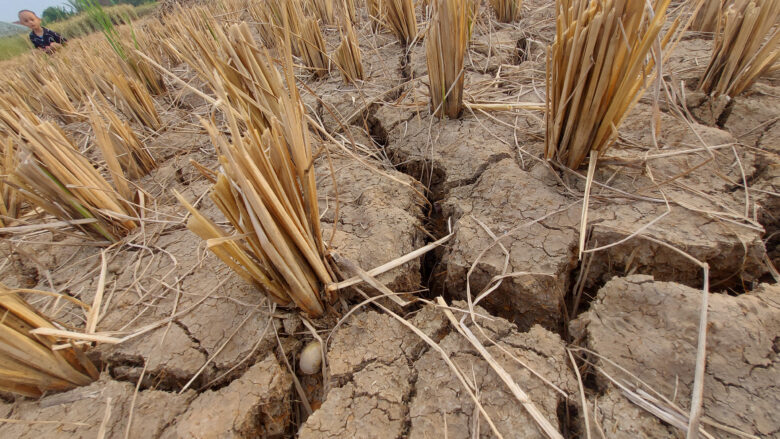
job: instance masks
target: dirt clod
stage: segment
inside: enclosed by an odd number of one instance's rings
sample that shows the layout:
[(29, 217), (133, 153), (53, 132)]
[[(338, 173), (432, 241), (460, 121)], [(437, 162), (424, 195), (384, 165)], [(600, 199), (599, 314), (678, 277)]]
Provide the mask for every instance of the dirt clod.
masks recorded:
[[(596, 377), (601, 386), (617, 391), (605, 376), (609, 375), (633, 388), (639, 378), (645, 383), (644, 389), (654, 395), (659, 394), (676, 403), (686, 415), (689, 410), (696, 354), (701, 292), (679, 284), (654, 281), (650, 276), (637, 276), (611, 279), (599, 292), (589, 311), (572, 323), (572, 333), (578, 335), (590, 349), (600, 355), (591, 359), (597, 367)], [(780, 401), (777, 385), (780, 380), (780, 361), (777, 355), (777, 335), (780, 331), (780, 291), (779, 287), (764, 284), (752, 292), (736, 297), (720, 294), (709, 294), (709, 305), (706, 375), (704, 381), (703, 415), (720, 424), (762, 437), (779, 437), (780, 421), (773, 414)], [(614, 426), (605, 430), (607, 437), (628, 437), (614, 432), (631, 432), (633, 427), (625, 423), (639, 418), (640, 430), (654, 423), (655, 437), (665, 429), (660, 422), (646, 413), (622, 416), (609, 414), (617, 408), (615, 398), (609, 394), (599, 399), (605, 421)], [(732, 437), (719, 429), (703, 425), (715, 437)], [(610, 362), (615, 363), (638, 378), (629, 377)]]

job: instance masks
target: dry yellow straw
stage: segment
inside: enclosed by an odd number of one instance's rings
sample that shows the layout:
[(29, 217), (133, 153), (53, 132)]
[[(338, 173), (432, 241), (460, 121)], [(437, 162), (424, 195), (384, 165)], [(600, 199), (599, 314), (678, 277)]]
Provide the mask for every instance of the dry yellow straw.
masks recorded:
[(463, 63), (469, 36), (467, 17), (467, 0), (433, 0), (432, 5), (433, 16), (425, 41), (431, 103), (431, 110), (437, 116), (446, 115), (451, 118), (457, 118), (460, 114), (463, 104), (463, 92), (464, 76)]
[(69, 390), (75, 387), (87, 385), (98, 378), (98, 371), (78, 347), (58, 350), (52, 349), (58, 340), (50, 336), (31, 334), (30, 331), (40, 328), (56, 329), (53, 324), (34, 309), (15, 292), (0, 283), (0, 350), (0, 390), (31, 397), (40, 397), (44, 392)]
[(732, 4), (726, 9), (723, 19), (717, 29), (712, 56), (700, 83), (700, 89), (709, 94), (735, 96), (749, 87), (762, 75), (771, 69), (780, 56), (780, 1), (774, 0), (733, 0)]
[(508, 23), (516, 21), (520, 18), (522, 5), (522, 0), (490, 0), (490, 4), (497, 18), (501, 22)]
[(417, 24), (415, 14), (415, 9), (412, 0), (381, 0), (384, 7), (384, 22), (389, 29), (395, 34), (402, 46), (408, 46), (417, 37)]
[[(236, 231), (232, 236), (199, 213), (180, 196), (182, 203), (193, 213), (188, 227), (208, 242), (209, 248), (238, 274), (260, 286), (272, 299), (281, 304), (293, 303), (303, 311), (313, 316), (323, 315), (325, 300), (319, 294), (333, 278), (324, 254), (309, 134), (303, 106), (295, 84), (289, 33), (285, 34), (283, 46), (284, 80), (272, 63), (272, 58), (257, 47), (246, 24), (231, 26), (226, 35), (219, 27), (214, 30), (214, 37), (220, 47), (208, 61), (214, 66), (209, 82), (225, 112), (230, 133), (229, 141), (212, 122), (203, 122), (220, 156), (223, 171), (217, 175), (211, 197)], [(194, 53), (192, 61), (205, 64), (204, 58)]]
[[(657, 40), (663, 25), (670, 0), (655, 0), (651, 11), (645, 1), (621, 0), (556, 0), (556, 38), (548, 57), (547, 74), (546, 159), (554, 159), (575, 170), (591, 152), (603, 153), (613, 142), (622, 121), (647, 87), (654, 65), (648, 54), (656, 42), (665, 43)], [(676, 29), (677, 20), (668, 35)]]
[(343, 28), (341, 32), (342, 42), (336, 50), (335, 55), (336, 63), (341, 73), (345, 83), (355, 82), (357, 80), (363, 80), (365, 75), (362, 62), (357, 36), (354, 31), (350, 18), (345, 14), (342, 20), (343, 24)]

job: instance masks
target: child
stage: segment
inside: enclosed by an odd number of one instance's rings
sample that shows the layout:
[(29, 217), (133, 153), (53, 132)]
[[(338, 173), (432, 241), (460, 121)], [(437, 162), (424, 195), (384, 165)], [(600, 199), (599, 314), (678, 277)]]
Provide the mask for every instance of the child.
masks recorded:
[(33, 11), (27, 10), (22, 10), (18, 12), (19, 23), (31, 29), (29, 37), (34, 46), (50, 54), (60, 48), (67, 40), (55, 32), (41, 26), (41, 20)]

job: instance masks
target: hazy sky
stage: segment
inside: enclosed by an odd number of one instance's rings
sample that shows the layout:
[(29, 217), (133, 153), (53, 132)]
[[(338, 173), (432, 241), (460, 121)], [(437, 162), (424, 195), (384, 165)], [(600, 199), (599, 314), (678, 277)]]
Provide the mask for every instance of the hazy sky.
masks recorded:
[(18, 20), (18, 11), (22, 9), (28, 9), (34, 11), (39, 16), (41, 16), (43, 10), (50, 6), (57, 6), (66, 4), (65, 0), (0, 0), (0, 21), (9, 22), (13, 22)]

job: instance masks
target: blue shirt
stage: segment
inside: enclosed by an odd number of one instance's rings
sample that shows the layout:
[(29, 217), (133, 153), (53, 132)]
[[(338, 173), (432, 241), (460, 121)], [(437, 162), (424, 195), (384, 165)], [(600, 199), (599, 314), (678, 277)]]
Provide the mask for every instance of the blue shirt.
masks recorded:
[(57, 33), (47, 28), (43, 28), (43, 34), (39, 36), (34, 33), (36, 32), (31, 32), (29, 36), (30, 40), (36, 48), (47, 48), (54, 42), (62, 44), (68, 40), (62, 37)]

